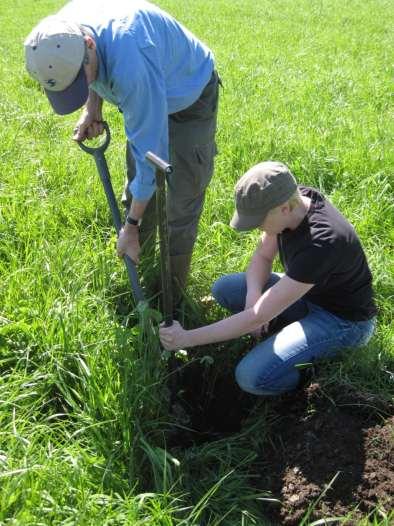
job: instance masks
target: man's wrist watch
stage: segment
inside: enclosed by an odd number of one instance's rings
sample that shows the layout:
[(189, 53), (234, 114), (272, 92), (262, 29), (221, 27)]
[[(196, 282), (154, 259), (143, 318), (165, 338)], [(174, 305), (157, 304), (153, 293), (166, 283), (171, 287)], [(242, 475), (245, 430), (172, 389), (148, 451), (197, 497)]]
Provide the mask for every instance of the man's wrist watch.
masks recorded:
[(139, 220), (133, 218), (129, 216), (126, 217), (126, 222), (131, 225), (138, 226), (139, 224)]

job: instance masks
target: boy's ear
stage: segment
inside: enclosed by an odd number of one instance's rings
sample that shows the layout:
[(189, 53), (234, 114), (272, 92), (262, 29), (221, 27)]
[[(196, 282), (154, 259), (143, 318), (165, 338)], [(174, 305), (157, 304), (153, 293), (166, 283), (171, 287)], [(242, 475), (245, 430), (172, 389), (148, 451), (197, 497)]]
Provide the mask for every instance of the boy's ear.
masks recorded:
[(288, 202), (284, 203), (281, 207), (281, 211), (284, 215), (285, 214), (290, 212), (290, 206)]

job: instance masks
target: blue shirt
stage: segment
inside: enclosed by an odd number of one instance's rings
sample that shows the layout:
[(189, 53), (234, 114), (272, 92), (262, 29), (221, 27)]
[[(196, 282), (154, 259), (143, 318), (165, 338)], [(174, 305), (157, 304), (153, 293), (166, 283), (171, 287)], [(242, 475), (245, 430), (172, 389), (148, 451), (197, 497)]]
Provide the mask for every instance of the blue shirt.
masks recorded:
[(214, 66), (213, 53), (190, 32), (167, 13), (146, 1), (136, 0), (72, 0), (58, 14), (71, 19), (91, 30), (96, 41), (98, 62), (98, 77), (89, 87), (105, 100), (118, 106), (123, 115), (126, 135), (131, 144), (136, 165), (136, 176), (129, 187), (134, 198), (141, 201), (149, 200), (155, 190), (154, 170), (145, 160), (145, 153), (150, 150), (165, 160), (169, 160), (168, 141), (168, 115), (184, 109), (196, 101), (211, 77)]

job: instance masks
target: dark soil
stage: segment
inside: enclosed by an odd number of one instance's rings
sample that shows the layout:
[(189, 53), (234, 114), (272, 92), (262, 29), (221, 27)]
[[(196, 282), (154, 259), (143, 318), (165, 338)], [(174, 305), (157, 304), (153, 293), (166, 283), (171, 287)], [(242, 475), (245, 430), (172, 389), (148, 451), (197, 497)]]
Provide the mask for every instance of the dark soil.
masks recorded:
[(310, 508), (310, 520), (353, 514), (346, 524), (355, 526), (359, 518), (379, 507), (386, 512), (394, 510), (394, 408), (372, 397), (360, 394), (345, 386), (321, 386), (318, 382), (310, 383), (293, 393), (276, 398), (261, 398), (243, 393), (236, 384), (231, 370), (218, 372), (199, 364), (184, 367), (177, 381), (178, 393), (172, 412), (190, 429), (174, 436), (169, 440), (169, 445), (183, 448), (240, 431), (243, 423), (256, 403), (268, 404), (270, 424), (269, 442), (262, 442), (258, 461), (261, 478), (250, 482), (261, 490), (270, 491), (272, 497), (280, 502), (265, 505), (265, 513), (275, 523), (298, 526)]
[[(263, 449), (262, 458), (264, 470), (259, 486), (271, 490), (272, 496), (282, 501), (279, 505), (271, 507), (268, 511), (272, 519), (284, 525), (297, 525), (310, 507), (316, 504), (309, 519), (347, 515), (358, 505), (358, 510), (346, 524), (357, 524), (357, 519), (374, 510), (378, 505), (387, 512), (394, 510), (394, 422), (393, 411), (370, 397), (366, 397), (346, 389), (340, 390), (331, 388), (329, 393), (316, 382), (294, 394), (273, 402), (272, 411), (276, 418), (272, 426), (271, 443)], [(323, 496), (316, 502), (329, 485)]]
[(173, 398), (174, 402), (171, 411), (180, 424), (187, 429), (183, 429), (169, 440), (168, 445), (185, 448), (197, 444), (217, 439), (226, 435), (241, 431), (243, 421), (256, 403), (256, 397), (248, 394), (240, 390), (233, 377), (232, 369), (225, 371), (217, 371), (211, 367), (196, 362), (179, 368), (177, 378), (173, 384), (169, 383), (170, 389), (176, 390), (177, 394)]

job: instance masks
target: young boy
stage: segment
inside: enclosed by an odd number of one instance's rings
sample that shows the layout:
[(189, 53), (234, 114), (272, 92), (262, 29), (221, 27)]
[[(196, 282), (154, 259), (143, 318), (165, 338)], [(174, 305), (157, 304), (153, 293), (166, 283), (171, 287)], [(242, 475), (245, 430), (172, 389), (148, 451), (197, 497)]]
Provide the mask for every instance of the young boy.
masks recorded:
[[(262, 162), (251, 168), (238, 182), (235, 189), (236, 210), (230, 225), (240, 231), (259, 229), (263, 232), (246, 272), (224, 276), (214, 283), (212, 291), (216, 300), (234, 314), (221, 321), (194, 330), (184, 330), (177, 321), (169, 328), (160, 327), (160, 339), (168, 351), (232, 339), (250, 333), (256, 336), (267, 331), (269, 324), (283, 329), (258, 344), (241, 360), (236, 369), (236, 380), (243, 390), (258, 395), (277, 395), (294, 389), (299, 381), (299, 373), (295, 365), (334, 355), (344, 349), (366, 344), (374, 331), (376, 310), (373, 298), (371, 274), (360, 242), (352, 226), (322, 194), (313, 188), (298, 186), (288, 167), (281, 162)], [(278, 254), (285, 271), (284, 275), (272, 273), (272, 263)]]

